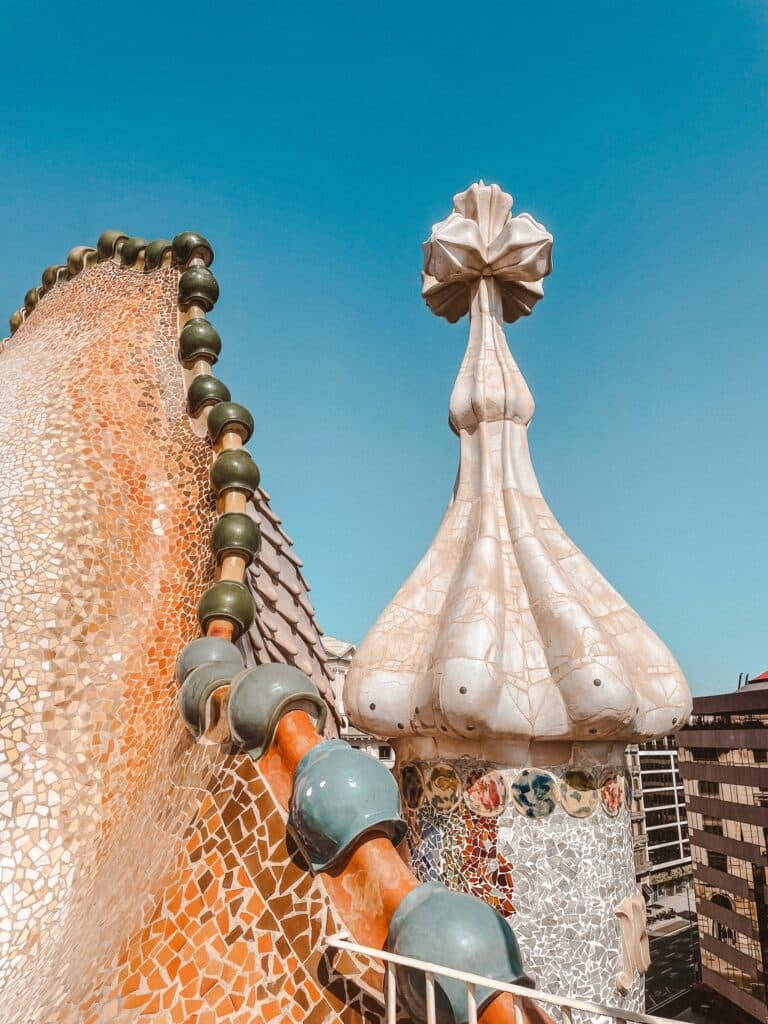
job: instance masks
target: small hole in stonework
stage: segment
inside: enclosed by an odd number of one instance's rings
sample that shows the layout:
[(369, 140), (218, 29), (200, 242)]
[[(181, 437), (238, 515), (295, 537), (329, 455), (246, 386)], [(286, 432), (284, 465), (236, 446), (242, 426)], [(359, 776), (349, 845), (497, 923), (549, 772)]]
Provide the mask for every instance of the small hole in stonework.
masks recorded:
[(447, 726), (443, 725), (440, 726), (442, 727), (440, 727), (442, 731), (446, 732), (448, 731)]
[(675, 718), (672, 719), (672, 723), (673, 725), (677, 723), (678, 720), (676, 716)]
[(372, 710), (372, 711), (376, 709), (376, 705), (375, 703), (371, 703), (369, 706), (370, 710)]
[(475, 726), (470, 724), (466, 726), (467, 731), (473, 731), (475, 728)]
[(598, 687), (601, 686), (601, 679), (597, 678), (596, 677), (593, 681), (594, 686)]
[(638, 712), (639, 714), (639, 706), (637, 706), (635, 710), (636, 715)]
[(417, 706), (415, 709), (415, 714), (419, 714), (419, 709)]
[(405, 729), (404, 728), (404, 725), (401, 723), (397, 723), (397, 728), (401, 730)]
[(462, 694), (466, 694), (467, 692), (467, 688), (466, 686), (462, 686), (459, 688), (459, 692)]
[(590, 731), (591, 734), (595, 734), (597, 733), (597, 729), (595, 728), (590, 729)]

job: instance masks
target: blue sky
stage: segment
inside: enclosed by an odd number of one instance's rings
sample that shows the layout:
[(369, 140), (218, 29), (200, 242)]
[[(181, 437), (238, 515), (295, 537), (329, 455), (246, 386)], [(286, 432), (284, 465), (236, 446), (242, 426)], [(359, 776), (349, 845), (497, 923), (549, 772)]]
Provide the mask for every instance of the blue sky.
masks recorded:
[(452, 487), (458, 447), (446, 424), (448, 395), (465, 346), (466, 320), (452, 327), (430, 314), (420, 297), (420, 244), (460, 190), (479, 177), (498, 182), (553, 232), (555, 268), (534, 316), (508, 330), (509, 343), (537, 399), (530, 446), (545, 495), (571, 537), (672, 648), (698, 694), (733, 688), (739, 672), (768, 668), (765, 592), (768, 569), (766, 414), (768, 287), (768, 7), (762, 2), (462, 4), (214, 4), (56, 4), (3, 6), (4, 87), (0, 104), (0, 302), (9, 315), (45, 266), (111, 226), (151, 238), (196, 228), (213, 241), (222, 296), (213, 317), (225, 343), (219, 374), (254, 412), (258, 430), (250, 445), (273, 501), (301, 555), (325, 631), (357, 642), (419, 559), (438, 525)]

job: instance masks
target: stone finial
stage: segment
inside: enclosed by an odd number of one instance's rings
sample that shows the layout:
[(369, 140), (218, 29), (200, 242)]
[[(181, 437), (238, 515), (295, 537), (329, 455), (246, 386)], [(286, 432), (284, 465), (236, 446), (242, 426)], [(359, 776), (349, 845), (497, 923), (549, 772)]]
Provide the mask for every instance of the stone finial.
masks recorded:
[(469, 311), (472, 291), (482, 277), (492, 278), (499, 295), (503, 319), (508, 322), (530, 314), (536, 302), (543, 297), (542, 279), (552, 271), (551, 251), (553, 239), (543, 226), (527, 213), (512, 217), (513, 197), (495, 185), (487, 186), (481, 181), (454, 197), (454, 209), (446, 219), (434, 225), (429, 239), (424, 244), (423, 296), (433, 312), (454, 323)]
[(589, 745), (595, 758), (617, 755), (624, 744), (667, 734), (684, 724), (692, 701), (682, 672), (662, 642), (601, 576), (563, 531), (541, 494), (528, 450), (527, 427), (535, 410), (532, 395), (507, 346), (502, 324), (529, 313), (543, 294), (541, 279), (550, 272), (552, 236), (528, 214), (511, 217), (512, 197), (480, 182), (455, 198), (452, 215), (435, 226), (425, 247), (424, 295), (432, 310), (452, 322), (470, 312), (470, 339), (450, 400), (449, 424), (461, 440), (458, 478), (446, 515), (426, 555), (360, 645), (346, 679), (344, 703), (355, 724), (374, 735), (391, 738), (401, 756), (427, 757), (471, 754), (508, 764), (523, 763), (537, 751), (544, 764), (582, 759), (574, 745)]

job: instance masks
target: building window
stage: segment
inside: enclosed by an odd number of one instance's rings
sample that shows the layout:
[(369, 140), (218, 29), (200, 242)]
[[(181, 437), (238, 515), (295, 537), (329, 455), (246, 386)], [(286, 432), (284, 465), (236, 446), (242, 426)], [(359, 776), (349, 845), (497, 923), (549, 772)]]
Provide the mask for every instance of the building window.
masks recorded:
[(647, 836), (649, 845), (654, 847), (679, 843), (680, 837), (677, 826), (673, 826), (650, 830)]
[[(719, 922), (714, 922), (715, 937), (720, 941), (732, 945), (736, 946), (736, 939), (735, 932), (729, 927)], [(729, 898), (719, 893), (712, 895), (712, 903), (717, 906), (733, 912), (733, 904)]]
[(757, 763), (764, 763), (768, 762), (768, 749), (755, 749), (751, 752), (753, 753), (754, 761)]
[(703, 830), (709, 833), (722, 836), (724, 834), (722, 820), (718, 818), (707, 815), (703, 815)]
[(667, 808), (662, 810), (651, 808), (646, 808), (646, 818), (648, 827), (663, 825), (675, 825), (678, 819), (675, 808)]
[(764, 807), (768, 807), (768, 789), (764, 787), (758, 787), (754, 793), (754, 802), (756, 806)]
[(707, 863), (710, 868), (727, 873), (728, 869), (727, 856), (723, 854), (712, 851), (707, 851)]
[(699, 795), (703, 797), (711, 797), (718, 798), (720, 795), (720, 787), (719, 783), (706, 780), (700, 780), (698, 785), (699, 791)]
[(392, 755), (392, 748), (388, 745), (380, 745), (378, 748), (378, 756), (380, 760), (388, 760)]
[(648, 856), (652, 865), (658, 868), (675, 866), (681, 864), (685, 860), (690, 860), (690, 847), (687, 840), (683, 840), (682, 844), (678, 841), (656, 845), (651, 840), (648, 845)]
[(717, 761), (719, 752), (717, 748), (711, 748), (691, 748), (691, 752), (692, 756), (695, 761)]

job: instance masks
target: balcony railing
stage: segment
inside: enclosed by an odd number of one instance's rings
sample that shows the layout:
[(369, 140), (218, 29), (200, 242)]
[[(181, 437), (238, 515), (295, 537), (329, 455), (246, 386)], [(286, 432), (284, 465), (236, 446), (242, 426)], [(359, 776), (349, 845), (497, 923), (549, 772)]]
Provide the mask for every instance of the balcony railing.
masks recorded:
[[(436, 979), (442, 976), (465, 982), (466, 987), (468, 1024), (478, 1024), (478, 1011), (476, 993), (478, 987), (484, 987), (512, 995), (515, 1012), (514, 1024), (523, 1024), (523, 1000), (533, 1000), (544, 1006), (556, 1022), (563, 1024), (573, 1024), (584, 1019), (581, 1014), (589, 1014), (593, 1018), (606, 1018), (614, 1024), (677, 1024), (672, 1019), (634, 1012), (627, 1009), (603, 1006), (581, 999), (559, 996), (546, 992), (506, 983), (378, 949), (357, 944), (344, 934), (330, 936), (326, 943), (332, 948), (366, 956), (385, 964), (384, 1004), (387, 1024), (397, 1024), (396, 964), (422, 972), (425, 980), (426, 1012), (426, 1024), (437, 1023), (435, 988)], [(578, 1019), (573, 1014), (573, 1010), (580, 1011)]]

